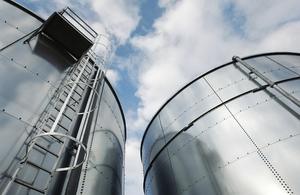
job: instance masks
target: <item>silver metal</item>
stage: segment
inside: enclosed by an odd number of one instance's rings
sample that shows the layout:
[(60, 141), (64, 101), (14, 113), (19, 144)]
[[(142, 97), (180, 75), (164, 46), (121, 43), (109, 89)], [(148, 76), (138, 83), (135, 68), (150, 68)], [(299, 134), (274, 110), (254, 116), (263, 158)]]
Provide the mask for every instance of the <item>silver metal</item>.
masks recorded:
[[(298, 106), (288, 99), (275, 85), (297, 98), (299, 97), (299, 68), (300, 54), (290, 53), (268, 53), (242, 58), (252, 67), (241, 66), (233, 61), (213, 69), (193, 80), (173, 95), (158, 111), (149, 124), (144, 134), (141, 146), (141, 158), (144, 170), (144, 191), (145, 195), (176, 194), (220, 194), (224, 195), (235, 194), (297, 194), (300, 189), (298, 185), (300, 170), (297, 164), (300, 148), (299, 141), (300, 110)], [(259, 73), (264, 73), (265, 79), (255, 74), (254, 66)], [(277, 60), (280, 54), (280, 65)]]
[[(57, 136), (64, 137), (73, 141), (77, 143), (80, 147), (77, 150), (81, 150), (80, 149), (81, 146), (84, 149), (85, 153), (87, 153), (87, 150), (83, 143), (79, 140), (69, 135), (64, 134), (60, 133), (52, 132), (48, 132), (50, 133), (42, 133), (34, 137), (29, 143), (35, 140), (40, 137), (49, 136)], [(75, 165), (75, 162), (74, 165), (70, 167), (56, 168), (55, 171), (65, 171), (69, 170), (74, 169), (82, 165), (86, 160), (86, 154), (85, 155), (84, 160), (80, 161), (82, 162), (77, 163), (77, 160)], [(78, 151), (77, 153), (79, 153)]]
[[(77, 86), (82, 84), (83, 85), (84, 85), (92, 89), (99, 99), (100, 95), (99, 94), (94, 87), (89, 84), (90, 83), (77, 82), (73, 81), (75, 82), (69, 82), (65, 84), (62, 88), (60, 93), (64, 93), (63, 88), (64, 88), (71, 84), (76, 86), (77, 84)], [(92, 110), (81, 112), (83, 113), (77, 112), (76, 115), (83, 115), (87, 113), (93, 112), (98, 106), (96, 105)], [(93, 82), (98, 82), (99, 80), (95, 81)], [(72, 98), (71, 96), (70, 98)], [(87, 105), (89, 105), (88, 103)]]
[(237, 56), (233, 56), (232, 59), (239, 62), (247, 68), (256, 75), (267, 83), (268, 83), (269, 86), (275, 89), (291, 101), (296, 105), (299, 107), (300, 107), (300, 101), (296, 98), (290, 94), (285, 91), (285, 90), (280, 87), (275, 83), (270, 80), (254, 68), (252, 67)]
[(88, 85), (90, 88), (91, 86), (92, 91), (89, 95), (89, 97), (82, 118), (78, 133), (77, 134), (76, 139), (81, 140), (82, 142), (83, 136), (82, 138), (83, 132), (84, 130), (85, 132), (86, 121), (89, 116), (89, 114), (94, 110), (97, 108), (92, 108), (92, 102), (95, 101), (94, 97), (94, 93), (96, 94), (98, 98), (100, 97), (98, 93), (96, 91), (96, 87), (99, 81), (100, 83), (101, 81), (102, 80), (98, 80), (99, 74), (100, 76), (101, 71), (102, 70), (98, 69), (93, 83), (93, 86)]
[[(87, 120), (89, 117), (91, 113), (95, 108), (93, 110), (92, 106), (94, 101), (96, 101), (98, 100), (93, 97), (95, 97), (94, 92), (96, 93), (98, 98), (99, 98), (99, 94), (96, 92), (96, 88), (98, 83), (98, 78), (101, 72), (100, 67), (97, 71), (92, 88), (92, 90), (90, 94), (89, 95), (87, 103), (85, 109), (84, 114), (82, 118), (80, 126), (76, 137), (77, 140), (81, 140), (79, 141), (82, 142), (85, 134), (88, 120)], [(79, 156), (80, 147), (79, 145), (78, 151), (74, 160), (74, 164), (78, 164), (77, 163)]]
[[(60, 111), (57, 116), (55, 121), (49, 132), (51, 133), (55, 130), (60, 119), (71, 97), (71, 96), (75, 89), (76, 85), (73, 85), (61, 109), (60, 110)], [(78, 83), (82, 74), (83, 74), (84, 70), (87, 65), (88, 61), (88, 59), (87, 57), (85, 64), (84, 62), (83, 67), (76, 80), (75, 83)]]
[[(36, 33), (27, 45), (22, 43), (43, 23), (35, 14), (25, 11), (11, 1), (0, 1), (0, 19), (7, 22), (1, 22), (0, 49), (5, 48), (0, 51), (0, 62), (1, 66), (0, 77), (1, 84), (0, 89), (0, 173), (2, 177), (0, 183), (0, 194), (17, 194), (21, 195), (30, 194), (64, 194), (72, 188), (66, 188), (72, 181), (79, 193), (90, 194), (98, 193), (111, 195), (124, 193), (124, 161), (126, 134), (125, 120), (121, 105), (113, 88), (104, 74), (101, 84), (99, 79), (92, 80), (90, 79), (96, 68), (88, 65), (78, 81), (76, 82), (82, 67), (76, 65), (77, 61), (81, 61), (81, 56), (76, 58), (66, 51), (53, 39), (45, 33)], [(111, 48), (109, 43), (110, 39), (103, 35), (96, 38), (94, 46), (97, 50), (87, 52), (90, 58), (88, 63), (95, 63), (102, 71), (106, 72), (109, 53)], [(77, 132), (80, 125), (77, 119), (81, 119), (83, 115), (90, 116), (82, 131)], [(93, 106), (85, 110), (85, 104), (89, 96), (89, 92), (95, 95), (90, 102)], [(82, 173), (75, 177), (79, 181), (75, 182), (69, 173), (77, 172)], [(67, 98), (73, 86), (75, 86), (74, 92), (68, 100)], [(101, 87), (93, 86), (92, 82), (96, 82)], [(60, 120), (56, 123), (55, 122), (59, 113)], [(79, 140), (75, 138), (77, 134), (81, 135)], [(53, 132), (49, 133), (54, 124)], [(77, 157), (80, 149), (82, 153)], [(64, 15), (72, 21), (69, 16)]]

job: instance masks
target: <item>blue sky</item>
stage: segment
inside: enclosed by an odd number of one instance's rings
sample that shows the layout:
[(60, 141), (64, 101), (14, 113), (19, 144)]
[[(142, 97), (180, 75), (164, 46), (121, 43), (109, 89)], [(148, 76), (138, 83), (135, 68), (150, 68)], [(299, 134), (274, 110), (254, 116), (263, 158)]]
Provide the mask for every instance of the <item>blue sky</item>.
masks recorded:
[(245, 56), (264, 52), (283, 51), (300, 52), (300, 1), (295, 0), (159, 0), (64, 0), (16, 0), (46, 19), (51, 13), (68, 5), (79, 15), (85, 19), (97, 32), (108, 35), (113, 38), (113, 49), (111, 54), (110, 65), (107, 75), (114, 86), (122, 104), (126, 115), (128, 136), (126, 147), (126, 181), (125, 194), (136, 195), (143, 194), (142, 185), (143, 179), (139, 153), (140, 141), (148, 122), (163, 103), (182, 86), (197, 76), (215, 67), (230, 61), (233, 55)]

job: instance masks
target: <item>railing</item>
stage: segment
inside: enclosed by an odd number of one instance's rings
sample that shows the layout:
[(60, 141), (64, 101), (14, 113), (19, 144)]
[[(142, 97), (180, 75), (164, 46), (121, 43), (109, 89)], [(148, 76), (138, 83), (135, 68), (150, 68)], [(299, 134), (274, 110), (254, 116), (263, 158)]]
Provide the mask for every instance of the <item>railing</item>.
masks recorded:
[(98, 34), (85, 22), (75, 13), (68, 7), (65, 8), (57, 12), (58, 13), (64, 18), (75, 28), (87, 38), (92, 42), (95, 42), (96, 37), (97, 39)]

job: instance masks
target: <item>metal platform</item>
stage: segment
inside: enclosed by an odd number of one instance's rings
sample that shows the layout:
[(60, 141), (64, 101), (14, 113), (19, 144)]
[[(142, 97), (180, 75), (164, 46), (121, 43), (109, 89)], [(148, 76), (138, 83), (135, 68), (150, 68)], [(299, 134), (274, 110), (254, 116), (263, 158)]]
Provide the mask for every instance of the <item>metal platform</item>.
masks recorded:
[(94, 43), (94, 41), (98, 34), (87, 24), (68, 7), (58, 12), (54, 12), (35, 33), (33, 33), (31, 37), (24, 42), (28, 42), (39, 33), (43, 33), (53, 40), (61, 46), (68, 52), (77, 59), (81, 57), (83, 53), (87, 52), (92, 46)]

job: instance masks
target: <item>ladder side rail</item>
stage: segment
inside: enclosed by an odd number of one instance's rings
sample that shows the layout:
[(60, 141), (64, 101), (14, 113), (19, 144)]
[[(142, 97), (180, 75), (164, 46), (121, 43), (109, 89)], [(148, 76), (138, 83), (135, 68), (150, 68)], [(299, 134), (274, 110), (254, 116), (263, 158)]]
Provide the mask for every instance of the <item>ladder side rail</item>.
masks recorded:
[[(88, 120), (87, 120), (89, 117), (93, 108), (92, 107), (93, 101), (94, 103), (94, 99), (95, 93), (99, 98), (99, 93), (98, 95), (95, 89), (96, 89), (99, 83), (98, 81), (100, 77), (99, 77), (101, 70), (99, 67), (95, 78), (93, 84), (91, 92), (89, 96), (88, 102), (84, 112), (84, 115), (82, 119), (83, 122), (81, 122), (78, 134), (77, 135), (76, 139), (80, 140), (81, 143), (83, 140), (86, 129), (87, 124)], [(73, 165), (74, 166), (76, 165), (79, 157), (81, 146), (79, 145), (76, 155)]]
[[(54, 132), (55, 128), (56, 128), (57, 124), (61, 117), (64, 110), (65, 110), (66, 106), (68, 103), (73, 92), (74, 92), (76, 85), (73, 85), (61, 109), (57, 116), (57, 117), (52, 127), (49, 132), (51, 133)], [(88, 62), (88, 59), (84, 64), (84, 66), (82, 70), (80, 72), (78, 76), (78, 77), (75, 82), (78, 82), (80, 78), (84, 71), (84, 69), (86, 66)]]
[[(57, 166), (59, 161), (59, 157), (60, 157), (66, 144), (66, 138), (67, 140), (66, 136), (62, 145), (59, 152), (58, 153), (58, 157), (55, 162), (52, 168), (52, 172), (50, 176), (48, 178), (44, 188), (45, 192), (44, 194), (46, 194), (49, 187), (51, 183), (51, 179), (56, 171), (63, 171), (64, 169), (68, 170), (70, 168), (64, 168), (56, 169)], [(72, 118), (72, 122), (70, 124), (68, 129), (70, 130), (71, 127), (78, 112), (77, 112), (80, 106), (80, 104), (82, 100), (82, 98), (77, 105), (75, 110), (76, 110)], [(92, 71), (89, 75), (88, 81), (89, 80), (90, 80), (92, 73)], [(83, 92), (81, 93), (83, 93), (87, 90), (85, 89), (89, 86), (85, 86)], [(79, 143), (79, 147), (81, 148), (81, 146)], [(88, 58), (86, 61), (88, 62)], [(79, 150), (78, 148), (77, 150)], [(84, 68), (83, 69), (84, 71)], [(70, 77), (71, 79), (71, 76)]]

